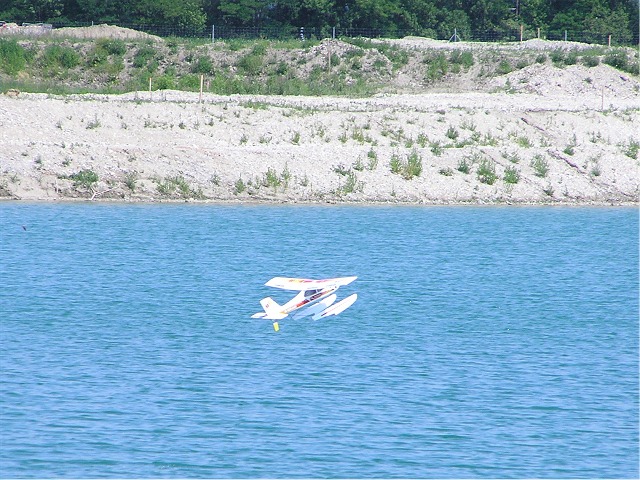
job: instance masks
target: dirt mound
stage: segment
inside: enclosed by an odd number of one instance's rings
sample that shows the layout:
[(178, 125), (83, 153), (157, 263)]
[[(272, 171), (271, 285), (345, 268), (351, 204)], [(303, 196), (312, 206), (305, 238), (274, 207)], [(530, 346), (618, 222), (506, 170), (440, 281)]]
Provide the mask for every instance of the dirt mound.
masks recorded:
[(490, 82), (493, 87), (499, 89), (505, 89), (511, 92), (529, 93), (544, 96), (561, 94), (570, 96), (601, 95), (614, 96), (618, 98), (635, 98), (640, 99), (640, 78), (619, 71), (607, 65), (601, 65), (590, 68), (579, 65), (574, 65), (563, 68), (558, 68), (548, 65), (535, 64), (494, 79)]
[(135, 30), (127, 28), (104, 24), (85, 27), (67, 27), (54, 30), (50, 33), (54, 36), (80, 38), (84, 39), (103, 38), (108, 38), (126, 40), (140, 39), (145, 40), (150, 40), (158, 42), (163, 41), (160, 37)]

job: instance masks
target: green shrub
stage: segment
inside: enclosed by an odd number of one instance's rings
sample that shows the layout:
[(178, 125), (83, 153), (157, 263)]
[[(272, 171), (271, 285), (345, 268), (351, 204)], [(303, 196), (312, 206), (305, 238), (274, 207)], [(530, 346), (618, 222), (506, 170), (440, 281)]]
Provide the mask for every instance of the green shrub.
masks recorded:
[(148, 65), (150, 61), (154, 59), (156, 55), (156, 50), (152, 46), (146, 45), (138, 49), (133, 58), (133, 62), (132, 63), (135, 68), (142, 68)]
[(89, 169), (85, 169), (69, 176), (68, 178), (74, 181), (74, 186), (79, 187), (90, 189), (99, 179), (98, 175), (93, 171)]
[(390, 161), (390, 168), (391, 172), (395, 174), (399, 174), (402, 170), (402, 163), (398, 155), (394, 153), (391, 158)]
[(445, 134), (449, 139), (453, 140), (457, 139), (459, 135), (458, 131), (454, 127), (450, 125), (447, 130)]
[(116, 55), (121, 56), (126, 53), (126, 46), (123, 40), (115, 39), (99, 39), (96, 43), (96, 47), (102, 49), (107, 52), (108, 55)]
[(241, 177), (235, 182), (234, 188), (235, 186), (235, 194), (237, 195), (245, 191), (246, 190), (246, 186), (244, 182)]
[(495, 162), (486, 158), (482, 159), (478, 168), (477, 175), (480, 182), (490, 185), (494, 184), (497, 178), (495, 167)]
[(541, 54), (537, 55), (535, 60), (537, 64), (542, 64), (546, 63), (547, 59), (547, 55), (543, 53), (544, 54)]
[(549, 169), (548, 162), (542, 155), (538, 154), (532, 158), (531, 165), (534, 170), (534, 174), (539, 177), (543, 178), (547, 176)]
[(194, 91), (198, 91), (200, 87), (200, 79), (198, 75), (191, 74), (187, 74), (178, 78), (178, 88), (181, 90)]
[(463, 173), (468, 174), (469, 174), (470, 170), (470, 165), (467, 158), (463, 157), (458, 163), (457, 170)]
[(567, 65), (575, 65), (577, 62), (577, 56), (575, 52), (571, 52), (567, 54), (564, 59), (564, 63)]
[(26, 64), (26, 54), (25, 49), (14, 40), (10, 40), (0, 39), (0, 69), (8, 74), (13, 75), (23, 70)]
[(163, 74), (165, 75), (160, 76), (154, 81), (153, 86), (158, 90), (175, 89), (175, 77), (167, 74)]
[(505, 169), (503, 179), (506, 183), (511, 184), (515, 184), (519, 182), (520, 176), (519, 172), (515, 167), (507, 166)]
[(439, 80), (447, 74), (449, 69), (449, 64), (443, 52), (439, 54), (425, 58), (425, 62), (428, 63), (427, 71), (425, 76), (426, 80), (431, 81)]
[(628, 157), (634, 159), (638, 159), (638, 153), (640, 149), (640, 143), (634, 139), (630, 139), (628, 143), (623, 145), (623, 153)]
[(58, 45), (49, 45), (44, 51), (40, 62), (42, 66), (46, 68), (61, 67), (68, 69), (74, 68), (80, 64), (81, 59), (79, 54), (71, 47), (65, 47)]
[(551, 59), (554, 64), (554, 65), (558, 66), (564, 64), (564, 52), (561, 50), (554, 50), (551, 54)]
[(422, 158), (417, 150), (413, 149), (407, 156), (405, 160), (401, 160), (397, 154), (392, 155), (390, 163), (390, 168), (392, 173), (401, 175), (404, 179), (408, 180), (421, 175), (423, 169), (422, 162)]
[(592, 68), (590, 67), (595, 67), (599, 65), (600, 63), (600, 58), (597, 56), (591, 55), (593, 56), (583, 56), (582, 59), (582, 63), (586, 66)]
[(417, 150), (413, 149), (411, 153), (408, 155), (405, 169), (403, 177), (408, 180), (416, 176), (420, 176), (423, 168), (422, 163), (422, 159)]
[(466, 51), (456, 50), (451, 53), (449, 58), (450, 62), (454, 64), (459, 64), (466, 68), (470, 68), (474, 63), (473, 53), (470, 51)]
[(628, 59), (625, 51), (616, 51), (615, 52), (611, 52), (606, 55), (604, 59), (604, 63), (613, 67), (620, 70), (626, 70), (628, 63)]
[(364, 186), (363, 182), (357, 181), (357, 177), (355, 173), (350, 170), (345, 179), (345, 183), (339, 188), (338, 193), (345, 194), (356, 192), (362, 192)]
[(214, 70), (213, 64), (210, 58), (205, 56), (202, 56), (197, 59), (195, 63), (191, 67), (191, 72), (195, 74), (212, 74)]
[(502, 60), (499, 64), (496, 70), (498, 74), (502, 75), (507, 74), (513, 71), (513, 68), (511, 64), (506, 60)]
[(246, 75), (255, 75), (259, 74), (262, 68), (263, 64), (263, 57), (259, 55), (249, 54), (240, 58), (237, 63), (236, 66), (243, 71)]

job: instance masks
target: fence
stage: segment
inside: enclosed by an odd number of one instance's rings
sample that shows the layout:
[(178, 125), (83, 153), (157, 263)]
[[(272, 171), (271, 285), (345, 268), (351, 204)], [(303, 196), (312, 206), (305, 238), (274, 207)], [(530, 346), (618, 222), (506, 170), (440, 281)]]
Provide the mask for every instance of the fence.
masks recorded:
[[(222, 25), (214, 25), (202, 28), (172, 25), (124, 24), (117, 24), (119, 26), (163, 37), (206, 38), (213, 40), (246, 39), (312, 39), (335, 38), (402, 38), (408, 36), (424, 36), (438, 40), (456, 40), (478, 42), (515, 42), (537, 38), (560, 41), (571, 41), (602, 45), (640, 45), (640, 39), (638, 33), (633, 34), (589, 32), (579, 32), (568, 30), (547, 30), (524, 28), (487, 31), (462, 31), (452, 28), (448, 31), (424, 30), (420, 31), (410, 30), (389, 30), (369, 28), (316, 27), (241, 27)], [(59, 24), (53, 23), (52, 28), (93, 26), (93, 23), (75, 23)], [(52, 25), (44, 24), (50, 29)]]

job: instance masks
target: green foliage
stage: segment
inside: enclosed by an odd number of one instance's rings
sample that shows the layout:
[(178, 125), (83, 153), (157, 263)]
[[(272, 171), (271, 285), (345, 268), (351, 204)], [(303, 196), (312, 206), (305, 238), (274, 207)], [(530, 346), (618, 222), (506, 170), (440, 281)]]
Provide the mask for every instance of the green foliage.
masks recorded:
[(505, 60), (502, 60), (499, 64), (497, 68), (496, 72), (501, 75), (507, 74), (513, 71), (513, 68), (509, 61)]
[(8, 40), (0, 38), (0, 69), (6, 73), (12, 75), (16, 74), (24, 69), (26, 62), (26, 54), (25, 49), (14, 40)]
[(440, 79), (445, 76), (448, 72), (449, 68), (449, 64), (444, 53), (440, 53), (428, 57), (424, 60), (428, 63), (427, 71), (425, 77), (428, 81), (435, 81)]
[(201, 190), (196, 190), (192, 189), (187, 180), (182, 175), (177, 175), (175, 176), (171, 176), (161, 180), (155, 180), (158, 182), (157, 191), (164, 196), (174, 196), (176, 195), (182, 198), (205, 198)]
[(149, 45), (144, 45), (137, 50), (133, 58), (133, 62), (132, 63), (135, 68), (142, 68), (147, 66), (151, 60), (155, 59), (156, 53), (156, 49)]
[(191, 72), (195, 74), (206, 74), (204, 75), (212, 74), (214, 71), (213, 62), (212, 64), (211, 58), (205, 56), (201, 56), (192, 64), (191, 68)]
[(246, 185), (240, 176), (240, 178), (235, 182), (234, 187), (236, 196), (237, 195), (243, 193), (246, 189)]
[(74, 186), (89, 189), (91, 189), (95, 183), (97, 183), (99, 179), (98, 175), (93, 171), (89, 169), (85, 169), (69, 176), (68, 178), (74, 182)]
[[(601, 41), (604, 35), (614, 33), (614, 42), (629, 43), (638, 31), (638, 3), (634, 0), (595, 0), (565, 1), (531, 0), (521, 4), (516, 18), (513, 9), (517, 2), (478, 0), (466, 2), (450, 0), (433, 1), (369, 0), (291, 0), (276, 2), (261, 0), (217, 0), (213, 1), (193, 0), (130, 0), (122, 1), (4, 0), (0, 9), (0, 18), (17, 22), (62, 20), (74, 22), (92, 20), (98, 23), (152, 25), (172, 25), (198, 32), (210, 24), (246, 27), (256, 26), (273, 27), (274, 34), (289, 37), (297, 34), (299, 25), (309, 27), (309, 32), (324, 38), (331, 37), (331, 27), (367, 28), (377, 30), (384, 37), (395, 37), (405, 32), (442, 39), (450, 37), (454, 26), (463, 40), (473, 40), (471, 32), (503, 32), (504, 39), (511, 35), (504, 30), (522, 23), (528, 33), (537, 27), (554, 32), (592, 32), (588, 42)], [(376, 48), (391, 59), (395, 52), (390, 47), (359, 38), (361, 45), (372, 44), (363, 48)], [(315, 40), (305, 40), (305, 45)]]
[(489, 159), (483, 158), (480, 162), (477, 172), (478, 180), (482, 183), (493, 185), (497, 179), (496, 168), (495, 162)]
[(98, 39), (96, 42), (96, 47), (105, 51), (108, 55), (112, 55), (123, 56), (126, 52), (126, 47), (125, 43), (121, 40), (117, 39)]
[(79, 65), (81, 61), (80, 55), (71, 47), (65, 47), (57, 44), (53, 44), (46, 47), (39, 62), (43, 68), (55, 68), (60, 67), (66, 69), (71, 69)]
[(136, 191), (135, 190), (137, 185), (138, 176), (137, 172), (129, 172), (125, 174), (124, 184), (130, 189), (132, 193)]
[(458, 131), (454, 127), (450, 125), (448, 128), (448, 129), (445, 134), (449, 139), (453, 140), (457, 139), (459, 135)]
[(540, 154), (536, 154), (531, 161), (531, 165), (534, 170), (534, 174), (539, 177), (543, 178), (547, 176), (549, 169), (548, 161)]
[(237, 62), (236, 66), (246, 74), (249, 75), (255, 75), (259, 74), (263, 66), (263, 56), (250, 53), (241, 57)]
[(632, 138), (628, 142), (628, 143), (623, 145), (623, 153), (628, 157), (634, 159), (638, 159), (638, 153), (640, 149), (640, 142)]
[(505, 169), (503, 179), (505, 183), (510, 184), (515, 184), (519, 182), (520, 178), (520, 174), (518, 170), (514, 167), (508, 165)]
[(392, 173), (401, 175), (404, 179), (408, 180), (421, 175), (423, 169), (422, 162), (422, 157), (416, 149), (413, 149), (403, 161), (397, 154), (392, 155), (390, 162), (390, 169)]
[(341, 185), (337, 193), (342, 194), (346, 194), (358, 192), (362, 192), (364, 187), (364, 183), (357, 180), (357, 176), (353, 171), (349, 171), (345, 178), (345, 183)]
[(461, 65), (465, 68), (470, 68), (474, 63), (473, 52), (466, 50), (465, 51), (459, 50), (454, 50), (450, 55), (449, 59), (452, 64), (456, 64)]
[(582, 63), (586, 66), (591, 68), (592, 67), (598, 66), (600, 63), (600, 59), (598, 56), (592, 55), (586, 55), (582, 57)]
[(628, 65), (628, 60), (626, 52), (622, 50), (618, 50), (609, 53), (604, 57), (604, 63), (613, 67), (620, 70), (626, 70)]
[(468, 174), (470, 173), (470, 170), (471, 166), (467, 157), (463, 157), (463, 158), (459, 160), (457, 168), (457, 170), (463, 173)]

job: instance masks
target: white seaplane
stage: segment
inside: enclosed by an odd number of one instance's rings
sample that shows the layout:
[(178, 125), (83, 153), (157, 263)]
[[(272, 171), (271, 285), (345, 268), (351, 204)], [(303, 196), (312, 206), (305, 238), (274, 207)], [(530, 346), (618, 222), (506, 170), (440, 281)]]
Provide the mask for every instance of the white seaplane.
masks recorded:
[(338, 314), (350, 307), (357, 299), (357, 294), (353, 294), (335, 304), (337, 297), (335, 293), (339, 287), (347, 285), (356, 280), (358, 276), (345, 277), (317, 280), (296, 278), (274, 277), (264, 285), (280, 289), (296, 291), (300, 292), (284, 305), (280, 305), (268, 296), (260, 301), (264, 311), (255, 314), (250, 318), (261, 318), (273, 320), (274, 331), (279, 331), (279, 325), (277, 321), (289, 316), (294, 319), (298, 319), (310, 316), (315, 320)]

